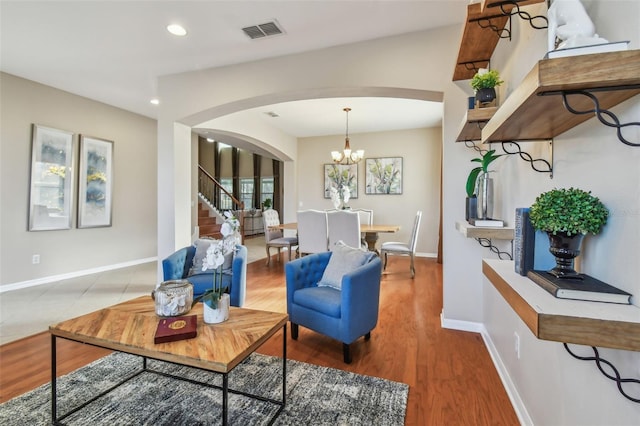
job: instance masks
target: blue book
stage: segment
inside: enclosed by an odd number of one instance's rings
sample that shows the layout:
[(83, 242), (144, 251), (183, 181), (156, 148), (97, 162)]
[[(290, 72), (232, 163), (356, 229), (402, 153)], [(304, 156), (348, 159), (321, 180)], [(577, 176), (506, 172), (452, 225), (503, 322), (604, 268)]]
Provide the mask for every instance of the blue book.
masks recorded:
[(529, 208), (516, 208), (513, 248), (513, 255), (515, 266), (515, 271), (522, 276), (526, 276), (529, 270), (548, 270), (556, 266), (555, 258), (549, 251), (549, 242), (547, 234), (542, 231), (536, 231), (533, 227), (529, 218)]

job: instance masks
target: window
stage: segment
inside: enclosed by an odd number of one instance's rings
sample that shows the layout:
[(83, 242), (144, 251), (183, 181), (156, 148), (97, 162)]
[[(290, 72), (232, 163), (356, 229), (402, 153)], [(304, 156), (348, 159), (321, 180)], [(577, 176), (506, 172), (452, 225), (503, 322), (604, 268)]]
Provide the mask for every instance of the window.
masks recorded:
[(254, 207), (253, 203), (254, 183), (253, 178), (240, 178), (240, 201), (244, 202), (245, 209), (250, 209)]
[[(229, 210), (233, 208), (233, 205), (231, 197), (227, 195), (224, 191), (220, 190), (220, 204), (219, 208), (222, 210)], [(220, 181), (221, 186), (231, 195), (233, 190), (232, 183), (232, 178), (221, 178)]]
[(273, 177), (261, 177), (261, 204), (267, 199), (271, 199), (273, 207), (274, 191), (274, 181)]

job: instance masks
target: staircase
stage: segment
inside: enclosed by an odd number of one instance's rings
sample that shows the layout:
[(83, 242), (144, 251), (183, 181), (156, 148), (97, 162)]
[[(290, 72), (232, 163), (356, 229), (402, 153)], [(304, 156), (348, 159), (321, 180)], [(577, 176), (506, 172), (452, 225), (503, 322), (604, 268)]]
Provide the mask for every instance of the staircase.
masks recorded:
[(201, 200), (198, 203), (198, 221), (199, 233), (200, 237), (209, 237), (219, 239), (223, 238), (220, 232), (221, 224), (217, 224), (217, 218), (210, 215), (210, 211), (208, 207), (203, 204)]

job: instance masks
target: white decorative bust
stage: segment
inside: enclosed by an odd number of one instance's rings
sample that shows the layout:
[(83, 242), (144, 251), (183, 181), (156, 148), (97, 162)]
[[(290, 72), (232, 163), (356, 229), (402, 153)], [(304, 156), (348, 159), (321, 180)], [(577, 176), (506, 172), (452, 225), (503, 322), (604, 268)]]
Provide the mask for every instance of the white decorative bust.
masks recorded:
[(559, 49), (600, 44), (607, 43), (607, 40), (599, 37), (595, 32), (595, 27), (580, 0), (554, 0), (548, 11), (548, 51), (556, 50), (556, 37), (562, 41), (557, 48)]

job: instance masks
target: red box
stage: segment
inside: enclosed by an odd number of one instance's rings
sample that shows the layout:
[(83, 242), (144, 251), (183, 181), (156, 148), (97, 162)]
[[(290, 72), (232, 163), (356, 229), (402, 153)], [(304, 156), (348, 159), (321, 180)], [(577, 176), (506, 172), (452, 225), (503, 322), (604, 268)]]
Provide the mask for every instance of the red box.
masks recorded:
[(193, 338), (197, 336), (197, 315), (190, 315), (188, 316), (184, 316), (164, 318), (160, 320), (154, 337), (154, 344), (163, 343)]

